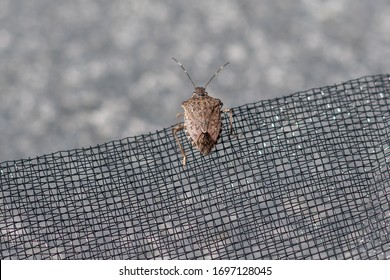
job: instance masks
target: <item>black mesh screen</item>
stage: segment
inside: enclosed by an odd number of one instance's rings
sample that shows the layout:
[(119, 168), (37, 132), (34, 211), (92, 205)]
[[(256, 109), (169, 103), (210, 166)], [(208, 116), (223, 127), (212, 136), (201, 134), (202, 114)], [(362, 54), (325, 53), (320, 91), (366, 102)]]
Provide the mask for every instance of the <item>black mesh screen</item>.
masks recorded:
[(171, 132), (171, 127), (148, 134), (107, 143), (93, 147), (58, 152), (33, 158), (0, 163), (1, 204), (1, 259), (345, 259), (390, 259), (390, 180), (389, 176), (390, 142), (390, 75), (376, 75), (349, 81), (342, 84), (313, 89), (285, 97), (248, 104), (234, 108), (233, 135), (228, 135), (228, 115), (224, 115), (221, 139), (210, 156), (203, 156), (189, 144), (183, 131), (179, 135), (187, 154), (187, 166), (183, 167), (181, 163), (182, 156)]

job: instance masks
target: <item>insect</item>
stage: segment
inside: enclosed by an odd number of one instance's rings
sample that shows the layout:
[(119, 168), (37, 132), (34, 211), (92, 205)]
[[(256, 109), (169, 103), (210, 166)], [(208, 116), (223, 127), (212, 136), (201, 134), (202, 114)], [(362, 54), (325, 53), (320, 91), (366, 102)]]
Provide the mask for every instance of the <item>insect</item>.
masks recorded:
[[(185, 72), (195, 88), (192, 97), (184, 101), (181, 106), (184, 110), (184, 113), (177, 114), (179, 124), (171, 130), (177, 142), (183, 157), (182, 164), (186, 166), (186, 155), (177, 135), (178, 132), (184, 129), (186, 132), (188, 138), (194, 147), (195, 147), (204, 155), (208, 155), (216, 144), (220, 136), (222, 123), (221, 120), (221, 113), (230, 112), (230, 133), (232, 133), (232, 117), (233, 113), (232, 109), (222, 109), (223, 103), (219, 99), (209, 96), (205, 89), (214, 78), (229, 62), (220, 67), (216, 73), (211, 78), (204, 87), (197, 87), (188, 73), (181, 63), (173, 57), (172, 58), (182, 69)], [(184, 124), (180, 124), (179, 116), (184, 115)]]

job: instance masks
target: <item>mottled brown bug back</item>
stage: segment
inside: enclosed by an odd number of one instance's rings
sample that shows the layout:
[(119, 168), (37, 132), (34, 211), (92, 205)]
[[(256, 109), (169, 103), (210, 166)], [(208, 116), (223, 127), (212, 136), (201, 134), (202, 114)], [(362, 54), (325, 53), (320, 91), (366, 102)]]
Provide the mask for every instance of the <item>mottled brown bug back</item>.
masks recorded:
[(221, 129), (221, 112), (222, 102), (218, 99), (208, 96), (207, 93), (203, 96), (198, 96), (195, 92), (193, 97), (183, 102), (182, 107), (184, 110), (184, 121), (186, 128), (187, 135), (193, 146), (197, 147), (203, 155), (208, 155), (217, 142)]

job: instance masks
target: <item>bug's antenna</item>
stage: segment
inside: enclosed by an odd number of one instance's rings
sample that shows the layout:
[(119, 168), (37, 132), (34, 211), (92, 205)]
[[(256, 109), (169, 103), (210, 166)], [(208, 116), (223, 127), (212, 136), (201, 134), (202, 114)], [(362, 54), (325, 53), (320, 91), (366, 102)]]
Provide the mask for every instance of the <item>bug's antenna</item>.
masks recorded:
[(173, 57), (172, 58), (183, 70), (185, 72), (192, 83), (194, 87), (195, 89), (196, 87), (196, 86), (193, 81), (192, 79), (186, 70), (180, 62)]
[(205, 88), (205, 90), (208, 85), (214, 78), (224, 67), (230, 63), (231, 62), (228, 62), (226, 63), (218, 69), (218, 70), (211, 78), (207, 83), (204, 88)]

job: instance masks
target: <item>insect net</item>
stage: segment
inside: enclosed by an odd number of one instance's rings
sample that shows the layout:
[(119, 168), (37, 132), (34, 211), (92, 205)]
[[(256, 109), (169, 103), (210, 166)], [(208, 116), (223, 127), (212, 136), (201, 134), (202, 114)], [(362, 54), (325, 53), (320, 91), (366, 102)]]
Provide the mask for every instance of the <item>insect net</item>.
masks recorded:
[[(185, 133), (178, 133), (187, 154), (187, 166), (183, 167), (181, 163), (182, 156), (171, 132), (172, 127), (151, 133), (110, 142), (93, 147), (63, 151), (31, 158), (0, 163), (1, 207), (1, 259), (390, 259), (390, 182), (389, 178), (390, 142), (390, 75), (369, 76), (339, 84), (296, 93), (289, 96), (248, 104), (234, 108), (233, 135), (226, 129), (222, 130), (221, 138), (211, 155), (205, 157), (189, 146)], [(223, 119), (223, 127), (228, 128), (229, 118), (226, 114)]]

